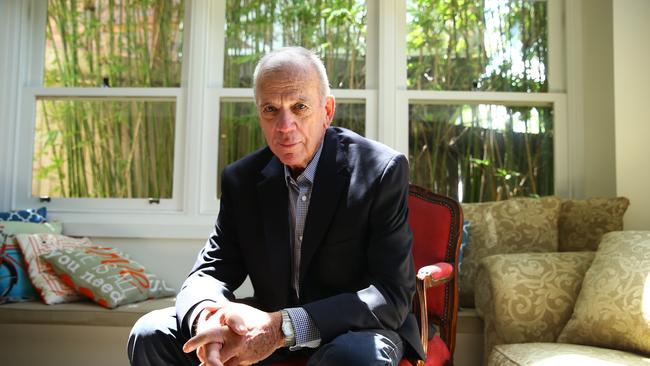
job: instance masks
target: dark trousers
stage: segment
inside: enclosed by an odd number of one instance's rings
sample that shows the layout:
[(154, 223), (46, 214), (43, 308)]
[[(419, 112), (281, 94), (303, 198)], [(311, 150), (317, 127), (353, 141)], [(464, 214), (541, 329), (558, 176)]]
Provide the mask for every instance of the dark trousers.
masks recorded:
[[(315, 349), (304, 349), (294, 352), (282, 348), (257, 365), (266, 365), (293, 357), (308, 358), (308, 365), (397, 365), (403, 355), (404, 347), (401, 339), (397, 333), (389, 330), (365, 330), (361, 331), (350, 331)], [(187, 365), (195, 366), (201, 364), (195, 352), (183, 353), (182, 346), (188, 340), (183, 338), (177, 328), (175, 309), (172, 307), (148, 313), (137, 321), (132, 330), (128, 342), (128, 355), (131, 365), (136, 366), (165, 365)]]

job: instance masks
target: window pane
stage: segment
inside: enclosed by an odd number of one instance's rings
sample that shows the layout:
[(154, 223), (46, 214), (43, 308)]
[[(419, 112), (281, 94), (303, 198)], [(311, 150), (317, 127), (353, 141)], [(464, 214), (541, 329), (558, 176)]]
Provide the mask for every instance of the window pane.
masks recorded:
[(44, 86), (77, 86), (94, 87), (110, 85), (116, 87), (175, 87), (180, 86), (183, 31), (184, 3), (182, 0), (159, 1), (139, 0), (122, 0), (58, 1), (48, 0)]
[(499, 200), (515, 196), (539, 196), (552, 195), (554, 191), (553, 162), (553, 119), (551, 107), (511, 107), (500, 105), (451, 105), (409, 104), (409, 153), (412, 182), (430, 189), (436, 192), (454, 197), (463, 202), (475, 202)]
[(407, 22), (408, 26), (407, 49), (408, 88), (420, 90), (469, 90), (543, 92), (548, 92), (547, 73), (548, 48), (547, 19), (547, 2), (536, 0), (408, 0)]
[(279, 47), (299, 45), (316, 51), (324, 61), (332, 87), (346, 89), (365, 89), (365, 73), (367, 12), (365, 0), (227, 0), (227, 15), (224, 83), (224, 87), (251, 87), (253, 71), (257, 61), (266, 52)]
[[(255, 104), (251, 101), (244, 101), (222, 100), (220, 104), (220, 117), (219, 134), (218, 179), (225, 166), (266, 145), (263, 135), (259, 127)], [(332, 125), (348, 128), (364, 136), (365, 126), (365, 102), (358, 100), (337, 100), (335, 115)], [(221, 192), (219, 185), (216, 192)]]
[(32, 192), (33, 196), (112, 198), (172, 198), (175, 113), (175, 101), (117, 100), (78, 100), (42, 98), (37, 101), (37, 114), (35, 135)]

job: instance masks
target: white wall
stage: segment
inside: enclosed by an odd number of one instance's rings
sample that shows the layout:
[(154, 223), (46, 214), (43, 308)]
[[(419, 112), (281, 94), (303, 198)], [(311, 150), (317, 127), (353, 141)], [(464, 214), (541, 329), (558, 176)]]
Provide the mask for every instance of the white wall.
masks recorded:
[(613, 0), (614, 86), (615, 99), (616, 139), (616, 176), (617, 194), (628, 197), (632, 203), (625, 216), (625, 229), (650, 230), (650, 110), (650, 40), (650, 0)]
[(616, 195), (615, 150), (615, 140), (614, 136), (615, 128), (613, 51), (612, 14), (612, 0), (586, 0), (581, 3), (582, 21), (582, 37), (583, 65), (577, 69), (582, 71), (584, 102), (583, 106), (584, 120), (584, 197), (612, 197)]

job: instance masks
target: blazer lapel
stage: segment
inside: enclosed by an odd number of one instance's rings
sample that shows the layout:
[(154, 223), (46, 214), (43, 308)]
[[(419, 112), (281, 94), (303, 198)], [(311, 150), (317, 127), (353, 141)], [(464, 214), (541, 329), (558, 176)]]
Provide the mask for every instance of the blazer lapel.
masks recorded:
[(328, 128), (324, 141), (323, 150), (318, 165), (306, 220), (301, 251), (300, 278), (301, 285), (312, 258), (324, 237), (339, 203), (341, 194), (349, 184), (350, 176), (344, 152), (340, 150), (337, 136), (334, 130)]
[(284, 176), (283, 165), (274, 155), (262, 171), (264, 178), (257, 186), (264, 229), (267, 254), (273, 276), (279, 283), (276, 290), (281, 306), (284, 306), (288, 298), (288, 292), (290, 285), (290, 273), (291, 269), (290, 260), (291, 256), (289, 234), (290, 236), (288, 204), (288, 193)]

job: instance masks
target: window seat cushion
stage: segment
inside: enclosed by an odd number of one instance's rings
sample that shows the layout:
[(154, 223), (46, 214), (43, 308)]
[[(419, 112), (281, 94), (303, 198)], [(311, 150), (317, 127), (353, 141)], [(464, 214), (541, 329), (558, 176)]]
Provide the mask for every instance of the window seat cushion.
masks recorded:
[(68, 325), (84, 325), (130, 327), (143, 315), (151, 311), (175, 305), (175, 297), (167, 298), (155, 299), (121, 306), (114, 309), (106, 309), (90, 301), (76, 302), (53, 305), (47, 305), (41, 302), (29, 302), (5, 304), (0, 305), (0, 324), (45, 324)]
[(507, 344), (495, 346), (490, 355), (487, 366), (518, 366), (522, 365), (559, 366), (589, 365), (610, 366), (624, 365), (635, 366), (646, 366), (650, 360), (644, 356), (626, 352), (602, 348), (570, 344), (554, 343), (525, 343), (521, 344)]

